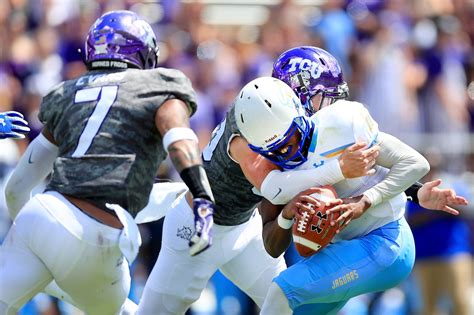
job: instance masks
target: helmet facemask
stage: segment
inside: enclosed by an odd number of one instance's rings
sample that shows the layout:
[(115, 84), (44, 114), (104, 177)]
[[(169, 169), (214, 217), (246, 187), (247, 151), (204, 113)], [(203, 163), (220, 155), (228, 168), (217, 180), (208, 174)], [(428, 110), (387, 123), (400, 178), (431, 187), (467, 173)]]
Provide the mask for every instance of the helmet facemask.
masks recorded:
[[(305, 76), (305, 71), (301, 71), (301, 72), (295, 75), (290, 78), (291, 82), (298, 82), (297, 84), (293, 83), (292, 85), (293, 89), (300, 99), (303, 106), (308, 116), (311, 116), (321, 109), (334, 103), (338, 100), (343, 99), (347, 99), (349, 96), (349, 90), (346, 82), (335, 87), (323, 87), (320, 89), (311, 89), (310, 82), (311, 81), (303, 79)], [(313, 97), (319, 94), (321, 95), (319, 104), (313, 104)]]
[[(281, 138), (264, 147), (259, 147), (249, 144), (250, 149), (259, 154), (260, 154), (271, 161), (275, 164), (285, 169), (293, 169), (307, 161), (309, 145), (311, 141), (312, 128), (312, 124), (305, 116), (301, 116), (294, 118), (293, 122), (289, 128)], [(288, 142), (296, 135), (298, 138), (297, 144), (295, 144), (288, 145)], [(297, 146), (296, 151), (294, 148), (295, 145)]]
[[(313, 108), (315, 112), (320, 111), (319, 110), (336, 102), (337, 100), (346, 99), (349, 97), (349, 92), (347, 84), (344, 82), (345, 83), (337, 86), (338, 87), (332, 88), (328, 88), (324, 89), (317, 93), (315, 94), (321, 94), (321, 97), (320, 102), (318, 107), (317, 107), (312, 104), (311, 108)], [(310, 99), (311, 100), (312, 96)]]

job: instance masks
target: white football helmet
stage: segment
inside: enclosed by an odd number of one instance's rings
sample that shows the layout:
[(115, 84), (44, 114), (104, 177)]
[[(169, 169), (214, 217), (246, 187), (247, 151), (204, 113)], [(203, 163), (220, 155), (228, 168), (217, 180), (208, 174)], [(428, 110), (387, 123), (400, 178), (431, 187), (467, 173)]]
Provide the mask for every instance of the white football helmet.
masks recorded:
[[(249, 147), (254, 151), (266, 157), (276, 164), (284, 168), (293, 168), (303, 163), (306, 159), (306, 155), (304, 151), (305, 144), (310, 136), (311, 130), (311, 122), (306, 118), (304, 110), (299, 99), (290, 87), (283, 82), (273, 77), (260, 77), (250, 82), (242, 88), (234, 103), (234, 112), (237, 125), (240, 131), (249, 143)], [(283, 154), (277, 150), (284, 146), (296, 131), (300, 131), (301, 137), (298, 150), (295, 154), (289, 154), (293, 151), (288, 149), (286, 154)]]

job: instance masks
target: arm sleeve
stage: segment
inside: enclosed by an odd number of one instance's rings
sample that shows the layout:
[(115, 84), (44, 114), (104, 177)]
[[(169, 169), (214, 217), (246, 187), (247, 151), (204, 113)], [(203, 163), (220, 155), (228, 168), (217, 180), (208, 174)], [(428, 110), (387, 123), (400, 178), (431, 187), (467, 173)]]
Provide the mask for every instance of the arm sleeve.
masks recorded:
[(428, 161), (414, 149), (392, 136), (384, 133), (380, 132), (378, 138), (380, 149), (380, 153), (376, 163), (389, 169), (386, 178), (363, 194), (367, 196), (374, 206), (385, 200), (389, 199), (404, 191), (428, 172), (430, 167)]
[(339, 159), (335, 159), (329, 161), (322, 166), (318, 168), (307, 170), (285, 171), (284, 172), (277, 170), (271, 171), (265, 178), (261, 186), (261, 193), (264, 198), (276, 205), (282, 205), (287, 203), (295, 196), (302, 191), (311, 187), (315, 187), (332, 184), (336, 183), (344, 179), (339, 163)]
[(5, 196), (9, 214), (12, 220), (16, 217), (21, 208), (25, 205), (30, 198), (33, 188), (40, 184), (52, 170), (54, 162), (58, 154), (58, 148), (50, 142), (41, 134), (34, 139), (20, 159), (16, 167), (7, 182), (5, 189)]

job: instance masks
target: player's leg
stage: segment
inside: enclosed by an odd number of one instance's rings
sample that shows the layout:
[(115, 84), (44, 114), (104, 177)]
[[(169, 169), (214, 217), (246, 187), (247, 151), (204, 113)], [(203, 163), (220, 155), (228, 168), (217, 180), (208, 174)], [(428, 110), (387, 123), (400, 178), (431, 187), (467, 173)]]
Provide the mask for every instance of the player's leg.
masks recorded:
[[(77, 307), (89, 314), (115, 314), (119, 312), (129, 292), (130, 280), (129, 269), (118, 245), (118, 241), (121, 231), (103, 224), (88, 216), (70, 203), (61, 195), (54, 191), (34, 196), (42, 206), (43, 213), (47, 214), (43, 228), (48, 231), (55, 231), (55, 237), (34, 240), (30, 246), (49, 269), (59, 287), (69, 294)], [(40, 248), (46, 243), (56, 252), (40, 252)]]
[(184, 199), (178, 206), (167, 214), (164, 221), (162, 243), (161, 249), (156, 263), (147, 280), (139, 305), (137, 314), (141, 315), (174, 314), (184, 314), (193, 302), (197, 300), (207, 284), (210, 278), (226, 258), (221, 245), (221, 236), (218, 228), (214, 227), (213, 245), (207, 250), (195, 256), (190, 256), (188, 242), (194, 230), (194, 220), (192, 210)]
[(120, 315), (135, 315), (138, 309), (138, 305), (134, 302), (131, 300), (127, 298), (123, 305), (122, 304), (122, 308), (120, 312)]
[(281, 273), (275, 280), (287, 297), (290, 306), (293, 310), (304, 304), (314, 304), (315, 313), (322, 313), (318, 308), (318, 304), (326, 310), (326, 304), (346, 301), (352, 297), (365, 293), (385, 290), (396, 285), (405, 279), (411, 271), (414, 261), (414, 244), (412, 234), (404, 218), (398, 221), (390, 223), (360, 238), (334, 243), (315, 255), (301, 261)]
[(272, 283), (269, 289), (261, 310), (260, 314), (263, 315), (279, 314), (282, 315), (289, 315), (293, 314), (293, 312), (289, 305), (288, 300), (282, 290), (276, 283)]
[(348, 300), (331, 303), (305, 304), (300, 306), (293, 310), (293, 315), (311, 315), (318, 314), (333, 315), (337, 315), (344, 306), (348, 301)]
[[(72, 298), (72, 297), (57, 285), (56, 281), (53, 281), (48, 284), (44, 290), (45, 293), (67, 303), (79, 308), (79, 305)], [(127, 298), (125, 302), (122, 307), (120, 314), (123, 315), (133, 315), (136, 313), (138, 306), (134, 302)]]
[[(31, 241), (49, 231), (44, 231), (38, 221), (38, 213), (32, 213), (30, 208), (37, 206), (34, 202), (29, 202), (18, 216), (10, 229), (4, 242), (0, 248), (0, 314), (15, 314), (26, 302), (43, 289), (46, 284), (51, 281), (52, 276), (47, 268), (39, 258), (33, 253), (29, 247)], [(48, 245), (46, 242), (43, 250), (48, 250)]]
[(128, 263), (120, 258), (114, 257), (110, 257), (103, 259), (92, 259), (86, 262), (86, 258), (91, 258), (94, 253), (99, 257), (103, 252), (89, 248), (83, 251), (84, 259), (76, 259), (74, 266), (74, 270), (69, 273), (64, 274), (64, 279), (58, 281), (59, 284), (65, 291), (70, 293), (73, 300), (79, 309), (83, 310), (88, 314), (118, 314), (122, 309), (130, 289), (130, 277)]
[[(253, 299), (256, 304), (261, 307), (273, 279), (280, 274), (280, 272), (286, 269), (286, 265), (283, 256), (276, 258), (271, 257), (266, 251), (264, 247), (262, 235), (262, 220), (257, 210), (249, 221), (238, 227), (239, 231), (239, 240), (233, 241), (235, 249), (239, 251), (230, 261), (223, 265), (220, 269), (223, 274), (244, 292)], [(237, 244), (241, 244), (242, 248), (238, 249)], [(232, 247), (232, 244), (227, 245)]]
[(323, 314), (330, 315), (335, 314), (345, 305), (347, 301), (343, 301), (339, 302), (322, 304), (322, 303), (316, 305), (312, 304), (304, 304), (292, 310), (289, 305), (288, 300), (283, 292), (279, 286), (274, 282), (273, 282), (269, 288), (267, 296), (263, 305), (261, 309), (260, 315), (271, 315), (275, 314), (284, 315), (289, 315), (293, 314), (298, 315), (306, 315)]
[(260, 315), (273, 315), (271, 314), (290, 315), (292, 314), (297, 315), (310, 315), (319, 314), (332, 315), (336, 315), (339, 310), (345, 305), (347, 301), (336, 302), (332, 303), (306, 304), (301, 305), (293, 310), (289, 307), (288, 301), (285, 295), (281, 289), (276, 283), (272, 283), (267, 296), (261, 310)]
[(57, 285), (56, 281), (52, 281), (45, 287), (44, 292), (49, 295), (54, 297), (62, 301), (64, 301), (77, 307), (77, 304), (73, 301), (72, 297)]
[(279, 286), (274, 282), (273, 282), (268, 291), (268, 293), (264, 303), (261, 309), (260, 315), (271, 315), (275, 314), (284, 315), (312, 315), (317, 314), (336, 315), (339, 310), (347, 303), (347, 300), (331, 303), (308, 304), (304, 304), (292, 310), (288, 304), (288, 300), (283, 292)]

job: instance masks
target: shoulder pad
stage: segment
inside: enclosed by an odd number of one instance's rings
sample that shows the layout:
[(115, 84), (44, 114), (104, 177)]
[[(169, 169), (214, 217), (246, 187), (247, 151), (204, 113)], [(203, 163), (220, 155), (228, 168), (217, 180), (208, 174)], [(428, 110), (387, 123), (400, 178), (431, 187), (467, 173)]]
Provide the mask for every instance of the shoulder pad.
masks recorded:
[(65, 81), (63, 81), (50, 88), (44, 96), (45, 97), (46, 97), (50, 95), (58, 92), (61, 93), (64, 87), (65, 83)]
[(166, 77), (182, 79), (187, 78), (185, 74), (181, 71), (177, 69), (175, 69), (159, 67), (160, 68), (152, 69), (156, 71), (160, 74), (160, 75)]
[(319, 123), (325, 126), (330, 127), (337, 127), (343, 125), (345, 126), (352, 123), (352, 114), (353, 110), (351, 108), (352, 104), (350, 102), (342, 101), (337, 101), (337, 102), (318, 111), (314, 116), (318, 118)]

